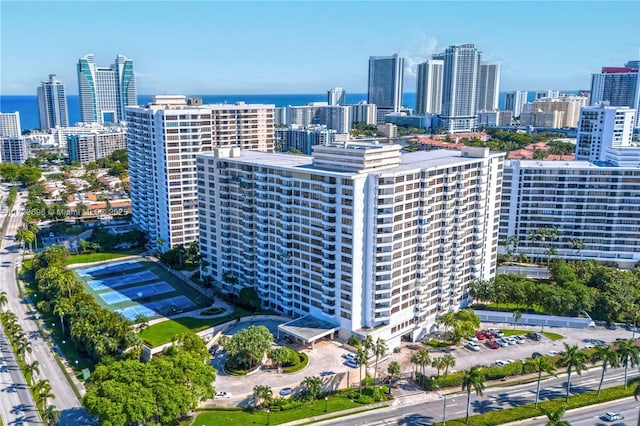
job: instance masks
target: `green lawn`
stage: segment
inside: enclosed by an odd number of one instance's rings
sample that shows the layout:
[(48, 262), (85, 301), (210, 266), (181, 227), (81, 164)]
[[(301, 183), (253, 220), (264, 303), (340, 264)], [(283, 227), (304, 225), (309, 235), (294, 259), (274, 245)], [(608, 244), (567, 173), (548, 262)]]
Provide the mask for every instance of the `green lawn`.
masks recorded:
[(564, 336), (557, 333), (549, 332), (543, 332), (540, 334), (542, 334), (546, 337), (554, 341), (560, 340), (564, 338)]
[[(274, 411), (269, 416), (266, 412), (260, 411), (253, 413), (238, 411), (210, 411), (199, 414), (192, 424), (192, 426), (208, 426), (215, 425), (236, 426), (259, 425), (265, 425), (269, 423), (274, 425), (325, 414), (324, 408), (325, 404), (325, 400), (320, 400), (309, 406), (301, 408), (284, 411)], [(330, 396), (327, 402), (327, 413), (343, 410), (363, 405), (354, 402), (344, 397), (334, 397)]]
[(82, 254), (70, 256), (65, 260), (65, 265), (78, 264), (95, 262), (104, 261), (115, 259), (127, 256), (130, 256), (130, 254), (124, 253), (90, 253), (88, 254)]
[(512, 329), (502, 328), (501, 330), (504, 334), (506, 336), (511, 336), (522, 335), (526, 334), (530, 332), (529, 330), (517, 329)]
[(531, 309), (527, 306), (519, 304), (511, 303), (502, 303), (498, 304), (494, 303), (490, 303), (488, 304), (482, 304), (483, 308), (484, 309), (500, 311), (510, 311), (519, 310), (524, 313), (547, 314), (546, 310), (542, 306), (534, 305)]

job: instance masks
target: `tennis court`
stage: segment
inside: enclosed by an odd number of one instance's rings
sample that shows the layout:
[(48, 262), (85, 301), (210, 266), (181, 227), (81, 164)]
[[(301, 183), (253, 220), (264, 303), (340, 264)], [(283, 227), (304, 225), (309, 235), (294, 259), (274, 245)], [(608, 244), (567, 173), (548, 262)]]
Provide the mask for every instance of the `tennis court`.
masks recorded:
[(120, 314), (129, 320), (133, 320), (139, 315), (143, 315), (146, 317), (153, 317), (165, 315), (170, 315), (179, 311), (183, 311), (195, 307), (195, 303), (185, 296), (178, 296), (168, 299), (163, 299), (143, 305), (139, 305), (115, 310), (115, 312)]
[(91, 280), (86, 283), (95, 291), (99, 291), (127, 286), (133, 284), (154, 280), (158, 278), (152, 271), (143, 271), (133, 274), (127, 275), (107, 278), (100, 280)]
[(97, 266), (93, 267), (76, 269), (76, 272), (81, 276), (93, 276), (100, 275), (111, 274), (137, 268), (141, 266), (136, 260), (129, 260), (127, 261), (119, 262), (106, 265)]
[(109, 305), (125, 301), (129, 301), (171, 292), (176, 291), (172, 286), (165, 282), (159, 282), (133, 287), (119, 291), (114, 291), (98, 294)]

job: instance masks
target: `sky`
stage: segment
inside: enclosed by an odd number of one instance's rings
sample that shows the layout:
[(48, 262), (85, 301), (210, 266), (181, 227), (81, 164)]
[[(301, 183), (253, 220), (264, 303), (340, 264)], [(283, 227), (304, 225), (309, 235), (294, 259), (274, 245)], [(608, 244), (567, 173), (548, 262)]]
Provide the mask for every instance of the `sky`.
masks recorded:
[(138, 94), (256, 94), (321, 93), (337, 85), (352, 93), (366, 93), (369, 56), (399, 54), (405, 58), (404, 92), (415, 92), (415, 66), (450, 45), (472, 43), (481, 51), (483, 60), (499, 61), (502, 65), (501, 90), (590, 89), (590, 73), (598, 72), (602, 66), (623, 66), (625, 62), (640, 57), (640, 1), (481, 1), (321, 1), (246, 1), (230, 2), (208, 1), (28, 1), (0, 0), (0, 95), (35, 95), (37, 85), (54, 73), (65, 83), (67, 94), (78, 94), (76, 65), (80, 57), (93, 52), (98, 66), (110, 66), (118, 53), (134, 60)]

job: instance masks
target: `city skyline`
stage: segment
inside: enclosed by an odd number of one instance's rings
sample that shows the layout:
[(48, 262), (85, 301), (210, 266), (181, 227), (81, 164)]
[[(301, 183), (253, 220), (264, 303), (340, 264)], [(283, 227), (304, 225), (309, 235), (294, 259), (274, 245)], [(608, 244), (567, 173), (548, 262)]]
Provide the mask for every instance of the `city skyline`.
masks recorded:
[[(417, 64), (455, 44), (473, 43), (483, 54), (483, 60), (500, 62), (502, 69), (501, 91), (554, 88), (566, 90), (589, 89), (591, 74), (608, 65), (620, 65), (638, 57), (638, 41), (631, 34), (637, 31), (637, 18), (640, 8), (637, 2), (586, 2), (577, 7), (575, 2), (396, 2), (392, 3), (364, 2), (239, 2), (159, 2), (148, 8), (148, 2), (25, 2), (3, 1), (1, 5), (1, 79), (2, 95), (33, 95), (43, 75), (57, 74), (71, 95), (77, 94), (75, 66), (78, 57), (93, 52), (97, 58), (110, 58), (119, 53), (135, 61), (139, 93), (209, 93), (232, 94), (321, 93), (332, 87), (343, 87), (349, 93), (366, 93), (369, 56), (398, 55), (405, 58), (405, 92), (414, 92)], [(42, 43), (55, 31), (57, 43)], [(598, 21), (598, 32), (587, 25)], [(523, 22), (523, 16), (531, 23), (529, 28)], [(314, 30), (313, 22), (324, 23)], [(113, 27), (127, 30), (114, 32)], [(583, 54), (586, 46), (591, 54)]]

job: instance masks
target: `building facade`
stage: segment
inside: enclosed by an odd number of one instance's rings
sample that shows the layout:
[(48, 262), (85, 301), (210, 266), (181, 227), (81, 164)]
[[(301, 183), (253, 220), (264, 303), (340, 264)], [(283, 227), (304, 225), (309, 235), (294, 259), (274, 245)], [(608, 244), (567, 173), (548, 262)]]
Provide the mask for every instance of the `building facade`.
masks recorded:
[(214, 147), (239, 147), (249, 150), (273, 151), (274, 143), (273, 105), (245, 104), (241, 102), (234, 105), (223, 104), (195, 106), (188, 106), (184, 96), (156, 96), (150, 105), (137, 107), (127, 107), (127, 141), (133, 223), (150, 234), (150, 243), (162, 251), (198, 240), (197, 179), (195, 161), (196, 154), (212, 151)]
[(350, 106), (338, 105), (329, 105), (325, 102), (313, 102), (303, 106), (289, 106), (287, 109), (287, 123), (291, 125), (297, 125), (307, 127), (318, 125), (323, 125), (330, 129), (332, 129), (341, 134), (349, 133), (351, 129), (350, 110)]
[(85, 123), (116, 123), (125, 120), (125, 107), (137, 105), (136, 81), (133, 69), (133, 61), (121, 55), (117, 55), (115, 63), (109, 67), (100, 67), (95, 65), (93, 53), (79, 59), (77, 67), (81, 120)]
[(501, 67), (499, 63), (495, 62), (481, 62), (479, 68), (477, 101), (476, 110), (479, 111), (491, 111), (498, 109), (500, 78), (500, 73)]
[(328, 105), (344, 105), (346, 102), (346, 93), (343, 88), (339, 87), (330, 89), (327, 93), (327, 99)]
[(126, 128), (113, 127), (99, 130), (94, 130), (90, 132), (82, 134), (72, 134), (67, 136), (67, 152), (70, 161), (79, 163), (84, 166), (89, 163), (110, 155), (116, 150), (126, 149)]
[(59, 80), (55, 74), (49, 74), (49, 81), (43, 81), (37, 90), (40, 130), (46, 130), (57, 127), (68, 127), (69, 123), (66, 97), (64, 84)]
[(520, 124), (524, 126), (529, 126), (547, 128), (560, 128), (564, 127), (565, 120), (563, 111), (542, 111), (539, 110), (535, 111), (529, 111), (527, 112), (523, 111), (520, 116)]
[(374, 104), (370, 104), (365, 101), (362, 101), (357, 104), (349, 105), (349, 120), (352, 125), (356, 123), (363, 123), (371, 125), (375, 125), (377, 121), (377, 106)]
[(576, 160), (606, 161), (606, 147), (618, 148), (632, 145), (633, 128), (636, 111), (627, 107), (612, 107), (603, 104), (599, 106), (588, 106), (581, 109), (576, 142)]
[(197, 157), (200, 233), (200, 249), (204, 260), (201, 272), (203, 278), (212, 280), (220, 292), (236, 293), (246, 286), (255, 286), (265, 307), (288, 317), (312, 316), (340, 327), (340, 337), (346, 339), (350, 335), (382, 337), (394, 348), (403, 336), (415, 341), (431, 330), (437, 315), (466, 306), (469, 301), (469, 287), (474, 279), (488, 279), (495, 275), (498, 225), (503, 154), (491, 154), (484, 148), (467, 148), (463, 151), (424, 151), (402, 154), (400, 145), (361, 143), (315, 147), (313, 157), (243, 151), (236, 149), (221, 149)]
[(442, 112), (440, 116), (440, 126), (448, 133), (471, 132), (476, 126), (476, 113), (480, 59), (480, 52), (471, 44), (464, 44), (447, 48), (444, 53), (443, 100)]
[(549, 112), (554, 111), (559, 111), (563, 113), (561, 128), (573, 128), (577, 127), (580, 114), (580, 109), (588, 104), (588, 98), (577, 96), (563, 96), (556, 98), (547, 98), (539, 99), (530, 104), (525, 105), (524, 111), (528, 112), (535, 111)]
[(0, 112), (0, 137), (17, 137), (21, 136), (21, 131), (20, 116), (18, 111), (11, 113), (4, 113)]
[(396, 54), (390, 56), (370, 56), (369, 61), (368, 86), (368, 94), (367, 103), (377, 105), (377, 123), (384, 123), (384, 116), (391, 112), (398, 112), (402, 106), (403, 82), (404, 59)]
[(423, 63), (418, 64), (416, 83), (416, 112), (418, 115), (431, 114), (440, 114), (442, 109), (442, 92), (443, 84), (444, 60), (430, 59)]
[[(590, 105), (598, 105), (603, 102), (607, 102), (611, 106), (626, 106), (640, 111), (640, 85), (637, 68), (625, 67), (603, 67), (600, 74), (592, 74), (592, 79)], [(638, 127), (638, 118), (636, 117), (635, 127)]]
[(513, 118), (519, 118), (524, 106), (527, 102), (528, 91), (513, 91), (505, 93), (505, 110), (513, 111)]
[(21, 164), (25, 162), (28, 157), (29, 150), (27, 138), (22, 136), (14, 136), (10, 137), (4, 137), (0, 138), (1, 148), (1, 153), (0, 158), (3, 163), (10, 163)]
[(313, 126), (306, 128), (297, 125), (293, 125), (286, 128), (275, 128), (275, 150), (281, 152), (286, 152), (292, 149), (298, 150), (307, 155), (310, 155), (314, 146), (319, 145), (325, 145), (333, 143), (336, 135), (336, 131), (325, 126)]
[(507, 110), (505, 111), (496, 110), (492, 111), (482, 111), (478, 112), (478, 127), (497, 127), (510, 126), (512, 123), (513, 115), (512, 111)]

